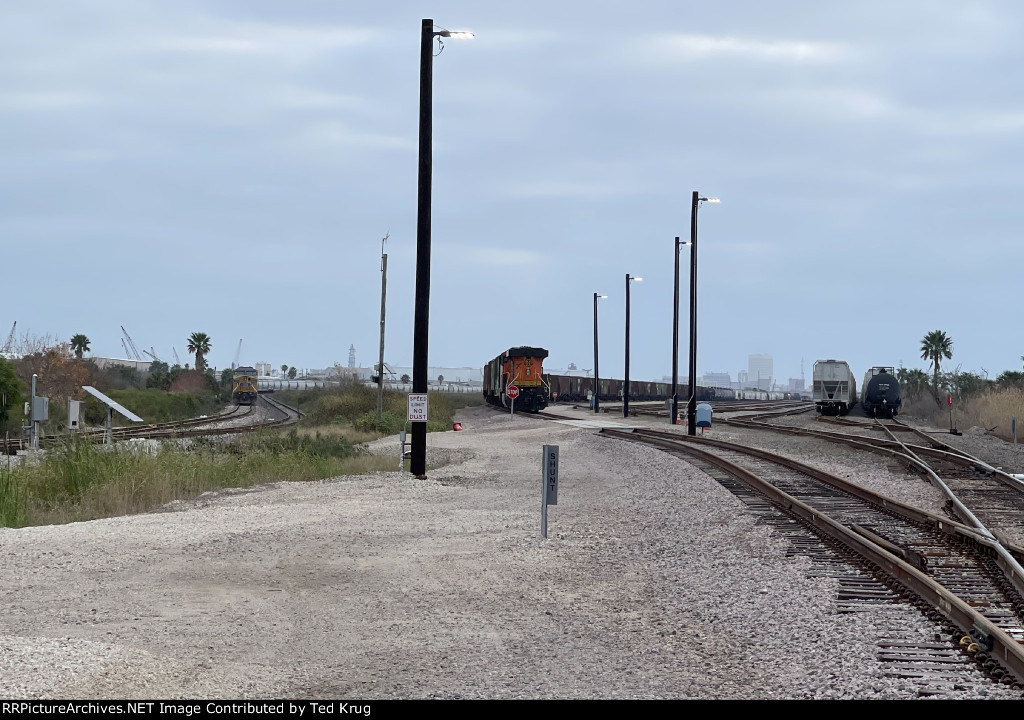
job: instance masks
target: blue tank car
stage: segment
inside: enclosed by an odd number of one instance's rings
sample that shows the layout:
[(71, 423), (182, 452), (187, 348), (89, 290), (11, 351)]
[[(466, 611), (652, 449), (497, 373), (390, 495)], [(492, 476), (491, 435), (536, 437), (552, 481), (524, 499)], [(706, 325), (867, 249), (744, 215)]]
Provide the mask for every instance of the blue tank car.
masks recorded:
[(891, 418), (897, 415), (901, 404), (900, 388), (893, 367), (876, 366), (869, 369), (865, 376), (862, 388), (862, 406), (866, 414), (870, 417), (878, 417)]

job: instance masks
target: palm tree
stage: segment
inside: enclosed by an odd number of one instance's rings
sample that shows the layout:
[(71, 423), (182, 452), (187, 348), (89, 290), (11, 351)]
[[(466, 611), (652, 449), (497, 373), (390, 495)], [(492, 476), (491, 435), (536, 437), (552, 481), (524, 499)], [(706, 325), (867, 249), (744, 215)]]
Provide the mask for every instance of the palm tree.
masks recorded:
[(953, 346), (953, 341), (945, 332), (937, 330), (928, 333), (923, 337), (921, 347), (922, 359), (930, 360), (933, 367), (933, 390), (938, 393), (938, 377), (942, 358), (951, 359)]
[(924, 371), (917, 368), (911, 369), (900, 368), (897, 372), (897, 376), (900, 386), (900, 390), (903, 397), (909, 400), (917, 396), (928, 387), (928, 376)]
[(75, 352), (76, 357), (79, 359), (83, 359), (83, 353), (90, 350), (90, 341), (88, 337), (83, 334), (79, 333), (71, 337), (70, 342), (71, 349)]
[(194, 332), (188, 337), (187, 351), (195, 354), (195, 369), (201, 372), (205, 369), (205, 357), (209, 352), (212, 346), (210, 338), (206, 333), (200, 332)]

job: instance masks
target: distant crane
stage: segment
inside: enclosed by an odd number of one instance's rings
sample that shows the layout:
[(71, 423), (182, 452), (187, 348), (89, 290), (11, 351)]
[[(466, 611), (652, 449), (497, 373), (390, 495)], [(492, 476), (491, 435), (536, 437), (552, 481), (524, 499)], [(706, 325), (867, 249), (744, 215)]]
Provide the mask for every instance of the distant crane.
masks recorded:
[(175, 348), (172, 345), (172, 350), (175, 361), (175, 364), (180, 365), (180, 360)]
[(232, 369), (234, 369), (238, 366), (240, 355), (243, 339), (240, 339), (238, 345), (234, 359), (232, 363)]
[(127, 342), (126, 349), (126, 353), (132, 353), (127, 356), (130, 360), (134, 355), (134, 359), (141, 361), (142, 357), (132, 339), (122, 324), (121, 327), (124, 337)]
[(149, 351), (143, 349), (143, 353), (150, 356), (153, 360), (159, 362), (164, 362), (155, 354), (155, 349), (152, 345)]
[(4, 344), (0, 349), (0, 353), (1, 352), (5, 353), (10, 352), (14, 339), (17, 320), (13, 324)]

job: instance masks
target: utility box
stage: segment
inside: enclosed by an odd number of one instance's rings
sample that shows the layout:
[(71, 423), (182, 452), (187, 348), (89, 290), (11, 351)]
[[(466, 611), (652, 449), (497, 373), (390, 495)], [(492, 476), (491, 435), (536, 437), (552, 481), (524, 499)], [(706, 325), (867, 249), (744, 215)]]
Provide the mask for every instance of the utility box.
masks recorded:
[(30, 422), (45, 422), (49, 419), (48, 408), (49, 401), (48, 397), (36, 396), (31, 399), (31, 411)]
[(81, 410), (82, 402), (68, 398), (67, 405), (67, 414), (68, 418), (67, 423), (68, 430), (76, 430), (80, 429), (81, 419)]
[(710, 428), (712, 424), (712, 406), (708, 403), (699, 403), (696, 407), (696, 427), (703, 428)]

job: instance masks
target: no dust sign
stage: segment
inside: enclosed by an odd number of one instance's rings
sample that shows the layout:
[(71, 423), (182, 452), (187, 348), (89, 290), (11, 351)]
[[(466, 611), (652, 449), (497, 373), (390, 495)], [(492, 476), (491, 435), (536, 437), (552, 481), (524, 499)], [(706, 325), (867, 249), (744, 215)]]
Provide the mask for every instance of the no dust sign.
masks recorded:
[(413, 422), (427, 422), (428, 418), (428, 396), (426, 393), (422, 394), (416, 394), (410, 393), (408, 396), (408, 421)]

